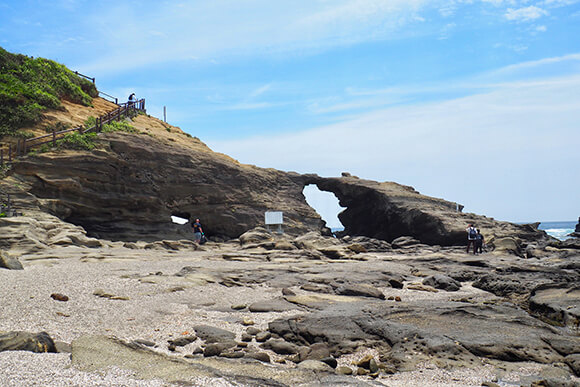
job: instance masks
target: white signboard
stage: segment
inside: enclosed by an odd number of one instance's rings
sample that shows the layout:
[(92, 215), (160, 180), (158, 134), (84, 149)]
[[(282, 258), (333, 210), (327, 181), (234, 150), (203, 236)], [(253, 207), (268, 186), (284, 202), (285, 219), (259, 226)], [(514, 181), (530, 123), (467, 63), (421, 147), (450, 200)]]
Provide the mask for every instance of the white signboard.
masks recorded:
[(268, 225), (279, 225), (283, 224), (283, 212), (279, 211), (269, 211), (265, 212), (265, 224)]

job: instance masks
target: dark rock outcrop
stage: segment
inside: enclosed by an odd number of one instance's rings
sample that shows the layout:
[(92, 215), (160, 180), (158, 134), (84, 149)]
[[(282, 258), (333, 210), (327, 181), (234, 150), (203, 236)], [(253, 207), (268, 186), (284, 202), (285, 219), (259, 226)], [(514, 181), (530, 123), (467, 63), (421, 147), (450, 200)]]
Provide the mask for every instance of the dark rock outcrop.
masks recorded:
[(532, 291), (529, 303), (531, 312), (541, 316), (548, 320), (557, 324), (568, 326), (576, 330), (580, 328), (580, 285), (562, 284), (550, 284), (541, 286)]
[(575, 227), (574, 233), (573, 231), (570, 235), (571, 236), (576, 238), (580, 238), (580, 218), (579, 216), (578, 222)]
[(230, 341), (235, 339), (235, 333), (222, 329), (210, 326), (204, 325), (199, 325), (194, 327), (195, 330), (198, 337), (205, 341), (207, 343), (212, 343), (225, 342)]
[(435, 275), (427, 277), (421, 282), (425, 285), (431, 286), (437, 289), (440, 289), (448, 291), (457, 291), (460, 289), (461, 285), (459, 282), (445, 275), (439, 275)]
[[(443, 363), (454, 365), (471, 365), (478, 361), (478, 356), (505, 361), (529, 361), (546, 364), (563, 361), (565, 356), (575, 353), (575, 348), (551, 345), (551, 341), (557, 342), (562, 337), (558, 330), (529, 316), (521, 309), (506, 305), (446, 305), (442, 303), (433, 303), (429, 306), (412, 303), (406, 303), (393, 309), (381, 308), (380, 304), (364, 306), (341, 305), (304, 317), (275, 320), (269, 324), (270, 331), (275, 335), (297, 345), (309, 345), (313, 343), (326, 343), (332, 355), (337, 356), (359, 346), (374, 346), (385, 355), (384, 361), (394, 364), (400, 369), (411, 369), (419, 362), (435, 356)], [(461, 325), (453, 322), (461, 320)]]
[(53, 340), (48, 333), (44, 332), (37, 333), (23, 332), (18, 331), (14, 332), (0, 333), (0, 351), (29, 351), (37, 353), (51, 352), (56, 354), (57, 350)]
[(467, 243), (465, 230), (468, 224), (476, 224), (485, 236), (488, 243), (492, 243), (495, 238), (512, 237), (522, 242), (546, 239), (546, 234), (532, 225), (518, 225), (506, 222), (502, 222), (483, 216), (461, 212), (463, 206), (456, 203), (423, 195), (410, 187), (391, 182), (378, 182), (360, 179), (352, 176), (344, 176), (340, 178), (324, 178), (314, 175), (303, 175), (304, 184), (315, 184), (320, 190), (334, 193), (338, 197), (341, 206), (347, 208), (338, 216), (345, 229), (345, 235), (362, 235), (390, 242), (402, 236), (409, 236), (425, 244), (434, 245), (461, 245)]

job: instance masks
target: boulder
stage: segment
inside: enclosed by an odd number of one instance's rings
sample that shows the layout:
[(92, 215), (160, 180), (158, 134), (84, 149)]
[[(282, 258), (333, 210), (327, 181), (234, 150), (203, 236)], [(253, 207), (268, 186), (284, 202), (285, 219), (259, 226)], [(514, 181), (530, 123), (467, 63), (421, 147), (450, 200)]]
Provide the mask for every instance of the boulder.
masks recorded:
[[(393, 250), (391, 244), (383, 240), (381, 240), (364, 236), (346, 236), (342, 238), (343, 242), (349, 244), (348, 248), (356, 252), (384, 252)], [(364, 251), (361, 250), (364, 249)]]
[[(239, 236), (239, 239), (242, 246), (252, 244), (260, 244), (266, 242), (273, 242), (273, 236), (271, 232), (261, 227), (257, 227), (248, 231)], [(275, 245), (273, 243), (272, 247)]]
[(48, 333), (45, 332), (35, 333), (16, 331), (14, 332), (0, 333), (0, 351), (29, 351), (38, 353), (47, 352), (51, 352), (55, 353), (57, 352), (55, 344), (53, 340)]
[(204, 357), (220, 356), (223, 352), (236, 346), (238, 344), (232, 340), (226, 340), (228, 341), (223, 341), (211, 343), (206, 346), (203, 352)]
[[(299, 352), (299, 361), (310, 360), (318, 360), (323, 361), (331, 356), (330, 351), (326, 343), (315, 343), (307, 347), (303, 347)], [(332, 368), (336, 368), (336, 364), (335, 366)]]
[(393, 248), (404, 248), (413, 247), (419, 245), (421, 242), (414, 238), (409, 236), (400, 236), (402, 237), (395, 238), (391, 243)]
[(348, 250), (348, 249), (341, 246), (332, 246), (328, 247), (322, 247), (318, 248), (318, 251), (322, 253), (325, 256), (330, 259), (344, 259), (349, 258), (352, 253), (352, 252)]
[(501, 238), (495, 238), (487, 244), (492, 247), (495, 254), (513, 254), (519, 256), (523, 256), (522, 250), (519, 242), (513, 237), (505, 237)]
[(262, 348), (271, 350), (278, 354), (294, 354), (298, 353), (298, 346), (292, 343), (290, 343), (284, 340), (276, 339), (271, 339), (261, 344)]
[(13, 257), (2, 251), (0, 251), (0, 268), (3, 268), (11, 270), (23, 270), (23, 266), (22, 265), (18, 259)]
[(190, 335), (182, 337), (176, 339), (168, 340), (168, 344), (172, 345), (176, 347), (183, 346), (185, 346), (197, 340), (197, 337), (194, 335)]
[(211, 326), (205, 325), (198, 325), (194, 327), (194, 328), (198, 337), (203, 340), (207, 343), (229, 342), (235, 339), (235, 333), (219, 328)]
[(321, 361), (317, 360), (306, 360), (301, 362), (298, 364), (298, 368), (311, 370), (317, 372), (334, 372), (333, 368), (329, 365)]
[(279, 312), (283, 312), (291, 310), (296, 309), (296, 305), (288, 302), (282, 298), (274, 298), (276, 299), (260, 301), (254, 303), (249, 306), (249, 311), (256, 313)]
[(336, 294), (340, 295), (351, 296), (368, 297), (381, 299), (385, 300), (385, 296), (382, 291), (373, 286), (365, 284), (342, 284), (337, 286), (334, 290)]
[(535, 314), (541, 316), (547, 320), (573, 328), (580, 326), (580, 285), (554, 284), (548, 284), (540, 286), (532, 291), (530, 296), (529, 303), (530, 310)]
[(270, 363), (271, 361), (270, 356), (265, 352), (251, 352), (246, 355), (246, 356), (253, 359), (257, 360), (264, 363)]
[(459, 282), (450, 277), (440, 274), (430, 276), (424, 279), (422, 282), (425, 285), (431, 286), (437, 289), (440, 289), (448, 291), (457, 291), (460, 289), (461, 285)]
[(572, 369), (576, 376), (580, 376), (580, 353), (576, 353), (568, 356), (565, 359), (566, 364)]
[(341, 245), (340, 241), (335, 238), (322, 236), (319, 232), (312, 231), (299, 236), (294, 239), (293, 242), (296, 247), (300, 249), (307, 250), (317, 250), (335, 247)]

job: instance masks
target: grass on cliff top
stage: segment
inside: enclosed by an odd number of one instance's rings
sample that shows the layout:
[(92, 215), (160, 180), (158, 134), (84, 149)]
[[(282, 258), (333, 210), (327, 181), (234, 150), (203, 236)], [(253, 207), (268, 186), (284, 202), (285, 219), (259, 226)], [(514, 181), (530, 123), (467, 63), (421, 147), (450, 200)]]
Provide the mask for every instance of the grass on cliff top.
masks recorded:
[[(35, 150), (30, 153), (41, 152), (39, 153), (46, 152), (57, 149), (92, 150), (97, 147), (97, 134), (93, 132), (86, 133), (72, 132), (55, 141), (55, 144), (45, 144), (36, 150)], [(105, 133), (118, 132), (137, 133), (137, 129), (126, 121), (114, 121), (103, 125), (102, 130)], [(96, 123), (96, 118), (91, 115), (84, 123), (84, 128), (92, 128)]]
[(93, 98), (98, 96), (98, 91), (93, 83), (78, 76), (61, 64), (44, 58), (33, 58), (18, 54), (12, 54), (0, 47), (0, 138), (6, 135), (15, 135), (20, 128), (32, 125), (42, 119), (42, 112), (48, 109), (55, 109), (61, 106), (60, 100), (64, 99), (87, 106), (91, 105)]
[[(119, 132), (136, 133), (139, 131), (135, 127), (124, 120), (120, 121), (112, 121), (102, 126), (102, 133)], [(90, 128), (96, 125), (96, 117), (91, 116), (86, 119), (83, 126), (86, 128)]]

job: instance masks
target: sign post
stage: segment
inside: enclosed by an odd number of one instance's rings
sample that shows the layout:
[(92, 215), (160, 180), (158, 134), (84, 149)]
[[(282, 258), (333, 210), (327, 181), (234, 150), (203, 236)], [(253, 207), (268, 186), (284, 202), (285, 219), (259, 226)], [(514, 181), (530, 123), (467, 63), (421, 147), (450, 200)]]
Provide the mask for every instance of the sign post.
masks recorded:
[(266, 228), (270, 231), (271, 231), (270, 226), (277, 226), (276, 232), (280, 234), (284, 233), (283, 232), (282, 226), (283, 222), (283, 212), (279, 211), (266, 211), (265, 214), (265, 222)]

